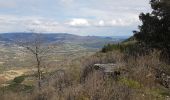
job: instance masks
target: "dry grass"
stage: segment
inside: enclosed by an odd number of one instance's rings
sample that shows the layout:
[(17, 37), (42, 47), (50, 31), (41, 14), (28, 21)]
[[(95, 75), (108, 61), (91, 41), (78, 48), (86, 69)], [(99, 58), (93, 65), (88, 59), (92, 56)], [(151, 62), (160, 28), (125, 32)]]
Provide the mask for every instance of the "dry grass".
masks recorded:
[[(54, 72), (52, 76), (49, 76), (47, 84), (44, 84), (42, 90), (40, 91), (35, 87), (33, 91), (28, 93), (26, 92), (21, 92), (17, 93), (8, 91), (0, 95), (1, 100), (164, 100), (165, 96), (160, 94), (156, 91), (154, 91), (155, 88), (159, 88), (156, 79), (157, 69), (161, 69), (163, 65), (167, 65), (159, 60), (159, 52), (154, 52), (150, 54), (145, 56), (133, 57), (126, 57), (121, 53), (117, 51), (106, 53), (98, 53), (84, 60), (78, 60), (74, 63), (73, 61), (66, 64), (71, 67), (64, 71), (58, 71)], [(126, 69), (126, 73), (120, 75), (118, 79), (116, 80), (112, 78), (108, 77), (104, 78), (104, 74), (100, 71), (93, 70), (93, 65), (96, 63), (115, 63), (123, 65)], [(84, 80), (81, 83), (80, 80)]]

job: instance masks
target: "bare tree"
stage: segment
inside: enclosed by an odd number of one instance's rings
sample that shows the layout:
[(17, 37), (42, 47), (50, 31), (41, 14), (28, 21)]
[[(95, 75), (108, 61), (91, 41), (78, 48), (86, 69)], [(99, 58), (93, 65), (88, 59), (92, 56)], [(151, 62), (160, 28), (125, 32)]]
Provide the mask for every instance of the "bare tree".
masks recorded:
[(24, 39), (18, 41), (17, 44), (22, 47), (24, 48), (24, 52), (25, 52), (32, 55), (35, 62), (36, 62), (35, 66), (36, 65), (38, 77), (38, 86), (39, 90), (41, 90), (42, 84), (41, 85), (42, 77), (42, 67), (46, 66), (44, 65), (43, 64), (43, 59), (46, 58), (50, 50), (50, 48), (49, 44), (46, 43), (44, 38), (43, 38), (41, 34), (37, 33), (34, 33), (31, 37), (27, 37)]

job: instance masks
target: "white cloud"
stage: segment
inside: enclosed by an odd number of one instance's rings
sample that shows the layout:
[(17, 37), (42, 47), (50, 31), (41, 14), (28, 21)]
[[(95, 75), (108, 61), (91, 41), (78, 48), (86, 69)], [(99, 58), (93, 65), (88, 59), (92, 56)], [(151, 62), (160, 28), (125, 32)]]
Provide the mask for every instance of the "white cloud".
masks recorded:
[(123, 15), (121, 18), (121, 16), (118, 18), (110, 18), (102, 20), (96, 21), (98, 22), (94, 22), (92, 23), (96, 23), (98, 24), (93, 24), (93, 26), (95, 26), (99, 27), (97, 26), (102, 27), (118, 27), (116, 26), (120, 27), (131, 26), (138, 24), (140, 24), (138, 17), (138, 15), (130, 14), (131, 15), (124, 17)]
[(122, 19), (120, 18), (111, 20), (109, 24), (112, 26), (129, 26), (137, 24), (135, 23), (139, 24), (139, 20), (135, 20), (137, 19), (135, 18), (131, 17), (133, 18)]
[(78, 33), (79, 30), (76, 28), (72, 28), (68, 26), (63, 23), (59, 23), (59, 22), (53, 19), (49, 19), (49, 18), (47, 19), (43, 17), (33, 17), (33, 16), (31, 17), (27, 16), (21, 17), (10, 15), (0, 15), (0, 28), (1, 32), (23, 32), (33, 30), (36, 32), (41, 32), (45, 33), (43, 32), (49, 33), (47, 32), (51, 33), (49, 32), (56, 33)]
[(105, 19), (99, 20), (93, 20), (81, 18), (74, 18), (71, 20), (67, 22), (58, 22), (58, 21), (54, 19), (44, 18), (46, 17), (26, 16), (21, 17), (10, 15), (0, 15), (0, 28), (1, 32), (16, 32), (34, 30), (37, 32), (53, 32), (68, 33), (72, 33), (82, 35), (86, 33), (88, 34), (93, 32), (94, 33), (97, 35), (97, 33), (107, 32), (111, 33), (111, 31), (118, 30), (113, 27), (128, 27), (126, 26), (131, 27), (131, 25), (134, 25), (134, 23), (138, 23), (139, 22), (136, 18), (136, 16), (132, 16), (131, 14), (131, 17), (114, 19), (104, 20)]
[[(97, 33), (112, 33), (112, 31), (119, 30), (119, 32), (117, 31), (115, 32), (120, 33), (125, 31), (123, 30), (128, 30), (128, 32), (130, 32), (129, 30), (134, 30), (140, 23), (138, 16), (141, 12), (149, 12), (149, 0), (118, 0), (120, 1), (112, 0), (0, 0), (0, 9), (1, 7), (0, 14), (0, 32), (21, 31), (26, 31), (30, 29), (34, 29), (38, 31), (49, 32), (64, 32), (75, 33), (79, 34), (84, 33), (90, 34), (93, 33), (97, 35), (99, 34)], [(40, 17), (35, 17), (35, 15), (37, 15)], [(15, 8), (13, 9), (10, 8)], [(133, 27), (136, 26), (135, 28)]]
[(42, 31), (40, 30), (46, 31), (44, 30), (48, 31), (48, 27), (51, 31), (51, 28), (53, 28), (57, 26), (58, 24), (58, 22), (51, 20), (47, 20), (41, 17), (21, 17), (10, 15), (0, 15), (0, 27), (1, 32), (20, 31), (27, 31), (33, 29), (35, 29), (37, 31)]
[[(130, 28), (125, 26), (122, 26), (122, 28), (118, 27), (115, 27), (109, 23), (112, 20), (96, 20), (91, 21), (93, 20), (84, 19), (86, 20), (85, 23), (88, 20), (88, 26), (90, 23), (90, 27), (84, 26), (83, 27), (85, 28), (77, 27), (78, 26), (74, 27), (69, 25), (66, 25), (66, 23), (58, 22), (57, 20), (51, 19), (48, 18), (48, 19), (41, 17), (28, 17), (30, 16), (21, 17), (9, 15), (0, 15), (0, 28), (1, 32), (23, 32), (33, 30), (36, 32), (57, 33), (71, 33), (79, 35), (113, 35), (114, 33), (117, 35), (121, 35), (122, 33), (126, 33), (124, 34), (127, 35), (127, 31), (129, 32), (133, 29), (130, 25)], [(97, 24), (104, 25), (102, 26), (98, 27)], [(123, 27), (123, 31), (122, 29)], [(104, 24), (103, 23), (104, 21)]]
[(71, 26), (77, 27), (90, 26), (90, 22), (89, 24), (88, 20), (81, 18), (76, 18), (72, 19), (70, 22), (66, 23)]
[(105, 24), (106, 23), (102, 20), (100, 20), (98, 24), (100, 26), (104, 26)]

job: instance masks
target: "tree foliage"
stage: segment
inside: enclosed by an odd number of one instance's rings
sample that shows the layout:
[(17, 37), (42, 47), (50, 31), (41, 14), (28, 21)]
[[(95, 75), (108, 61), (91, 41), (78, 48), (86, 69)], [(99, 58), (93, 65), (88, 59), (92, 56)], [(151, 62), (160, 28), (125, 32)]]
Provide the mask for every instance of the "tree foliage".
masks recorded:
[(139, 31), (134, 31), (135, 35), (134, 36), (140, 43), (145, 45), (146, 46), (150, 48), (152, 48), (160, 50), (165, 53), (169, 55), (170, 57), (170, 1), (168, 0), (151, 0), (150, 2), (152, 10), (152, 12), (150, 13), (145, 13), (147, 14), (141, 13), (139, 17), (139, 18), (142, 22), (142, 24), (143, 25), (139, 26)]

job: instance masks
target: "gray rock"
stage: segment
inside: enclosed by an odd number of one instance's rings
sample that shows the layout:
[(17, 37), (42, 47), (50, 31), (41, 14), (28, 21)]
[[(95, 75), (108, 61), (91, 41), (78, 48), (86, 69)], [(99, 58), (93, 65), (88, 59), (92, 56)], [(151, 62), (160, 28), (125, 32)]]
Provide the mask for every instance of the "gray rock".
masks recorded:
[(122, 70), (121, 69), (120, 65), (111, 63), (107, 63), (109, 64), (94, 64), (94, 69), (99, 71), (103, 72), (104, 76), (109, 76), (110, 78), (110, 76), (114, 78), (117, 78), (115, 77), (120, 76)]

